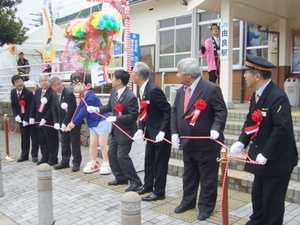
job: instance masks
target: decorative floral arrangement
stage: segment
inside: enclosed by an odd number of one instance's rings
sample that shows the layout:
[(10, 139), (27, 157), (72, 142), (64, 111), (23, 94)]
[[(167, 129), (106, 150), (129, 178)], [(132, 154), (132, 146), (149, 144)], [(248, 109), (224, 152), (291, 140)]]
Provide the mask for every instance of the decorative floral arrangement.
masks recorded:
[(24, 100), (20, 100), (19, 102), (20, 108), (20, 113), (24, 114), (25, 113), (25, 109), (26, 103)]
[(192, 113), (185, 117), (185, 119), (187, 119), (192, 118), (189, 125), (194, 126), (197, 120), (200, 115), (201, 112), (206, 109), (207, 105), (207, 104), (204, 100), (200, 99), (196, 101), (194, 107), (195, 105), (195, 108)]
[(68, 104), (66, 102), (62, 102), (61, 104), (61, 108), (64, 109), (65, 113), (69, 112), (68, 111)]
[(114, 108), (118, 113), (119, 116), (122, 115), (122, 112), (124, 108), (122, 104), (118, 103), (117, 103)]
[(43, 112), (44, 108), (48, 101), (47, 98), (43, 97), (43, 99), (42, 97), (40, 101), (41, 103), (38, 110), (41, 114)]
[(253, 121), (257, 124), (250, 126), (244, 128), (245, 132), (247, 135), (252, 134), (254, 133), (255, 134), (251, 136), (251, 140), (256, 136), (259, 130), (259, 127), (261, 122), (263, 118), (262, 115), (262, 111), (259, 109), (258, 109), (254, 111), (251, 116)]
[(142, 110), (143, 111), (139, 114), (138, 119), (141, 121), (146, 121), (148, 116), (147, 107), (148, 109), (148, 104), (151, 104), (149, 103), (151, 102), (147, 101), (144, 100), (140, 102), (140, 107)]

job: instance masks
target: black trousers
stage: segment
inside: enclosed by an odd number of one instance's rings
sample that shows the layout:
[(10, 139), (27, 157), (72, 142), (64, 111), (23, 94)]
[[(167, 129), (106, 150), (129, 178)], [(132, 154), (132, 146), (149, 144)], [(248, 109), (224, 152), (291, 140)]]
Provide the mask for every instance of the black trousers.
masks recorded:
[(167, 178), (168, 168), (168, 164), (170, 156), (171, 149), (171, 145), (164, 141), (158, 145), (154, 143), (150, 142), (147, 142), (145, 156), (145, 170), (144, 183), (144, 187), (148, 189), (154, 189), (153, 193), (157, 195), (158, 196), (164, 196), (165, 194), (165, 190)]
[(58, 162), (58, 157), (57, 159), (59, 142), (58, 135), (58, 131), (53, 128), (42, 126), (37, 128), (38, 130), (39, 142), (41, 150), (42, 157), (41, 161), (45, 162), (49, 162), (56, 163)]
[(290, 173), (289, 173), (278, 176), (268, 177), (263, 177), (255, 175), (253, 184), (252, 189), (252, 203), (253, 213), (250, 217), (250, 221), (245, 224), (250, 225), (282, 225), (283, 221), (285, 206), (285, 198), (290, 177)]
[(220, 155), (220, 150), (211, 150), (207, 151), (197, 151), (187, 152), (183, 151), (184, 170), (183, 179), (183, 197), (181, 203), (182, 206), (191, 207), (195, 207), (196, 203), (199, 184), (200, 182), (200, 194), (198, 200), (198, 207), (200, 212), (212, 213), (215, 207), (217, 198), (218, 176), (219, 164), (216, 160)]
[(29, 125), (24, 127), (23, 124), (20, 124), (21, 142), (21, 157), (27, 159), (29, 158), (30, 146), (30, 138), (31, 140), (31, 156), (34, 157), (38, 157), (39, 143), (38, 135), (37, 134), (37, 130), (36, 126), (32, 125)]
[(76, 125), (70, 132), (61, 132), (61, 149), (62, 159), (61, 164), (68, 165), (69, 165), (70, 158), (72, 153), (73, 158), (72, 163), (75, 166), (80, 166), (82, 160), (81, 149), (81, 132), (80, 134), (81, 128), (81, 123), (80, 125)]
[(217, 70), (216, 72), (216, 70), (212, 70), (208, 72), (209, 76), (209, 81), (214, 82), (212, 83), (216, 83), (218, 77), (216, 75)]
[(131, 159), (129, 155), (129, 153), (131, 149), (132, 144), (118, 144), (116, 141), (115, 137), (112, 136), (110, 140), (108, 154), (109, 161), (112, 172), (114, 175), (117, 181), (124, 181), (129, 180), (131, 184), (141, 185), (142, 183), (139, 177), (138, 176)]

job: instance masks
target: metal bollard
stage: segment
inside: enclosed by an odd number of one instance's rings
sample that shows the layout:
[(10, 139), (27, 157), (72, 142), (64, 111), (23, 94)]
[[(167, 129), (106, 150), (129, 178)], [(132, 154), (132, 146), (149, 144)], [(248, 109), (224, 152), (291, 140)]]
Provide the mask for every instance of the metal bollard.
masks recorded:
[(38, 207), (39, 221), (39, 225), (50, 225), (54, 224), (53, 215), (53, 209), (52, 188), (52, 169), (48, 164), (44, 163), (38, 166), (37, 167), (37, 175), (38, 181), (37, 179), (38, 200)]
[(0, 153), (0, 196), (1, 198), (4, 194), (3, 190), (3, 186), (2, 171), (2, 164), (1, 155), (1, 151)]
[(141, 225), (141, 197), (135, 192), (126, 192), (122, 197), (122, 201), (121, 199), (122, 204), (121, 208), (122, 210), (121, 221), (121, 225)]

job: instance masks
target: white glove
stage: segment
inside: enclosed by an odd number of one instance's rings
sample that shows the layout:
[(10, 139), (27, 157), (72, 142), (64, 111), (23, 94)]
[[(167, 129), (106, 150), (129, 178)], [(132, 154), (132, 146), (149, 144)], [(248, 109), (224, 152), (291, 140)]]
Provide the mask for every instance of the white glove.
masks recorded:
[(231, 146), (230, 151), (232, 153), (241, 153), (244, 149), (245, 147), (243, 143), (239, 141), (236, 142)]
[(31, 125), (35, 123), (35, 119), (34, 118), (30, 118), (29, 120), (29, 124), (31, 124)]
[(23, 127), (24, 127), (30, 124), (26, 121), (21, 122), (23, 123)]
[(216, 138), (217, 140), (219, 136), (219, 132), (215, 130), (211, 130), (210, 133), (210, 139), (216, 140)]
[(259, 153), (256, 158), (256, 160), (257, 162), (262, 164), (265, 165), (268, 159), (264, 157), (261, 153)]
[(117, 120), (116, 117), (117, 116), (110, 116), (105, 119), (109, 122), (115, 122)]
[(60, 126), (59, 123), (55, 123), (54, 125), (54, 129), (59, 130), (60, 130)]
[(15, 121), (19, 123), (22, 123), (22, 120), (20, 116), (18, 115), (15, 117)]
[(64, 132), (66, 132), (66, 125), (64, 124), (61, 125), (61, 130)]
[(137, 142), (138, 143), (142, 141), (143, 139), (143, 131), (140, 129), (138, 129), (134, 135), (133, 138), (133, 140)]
[(39, 124), (39, 126), (44, 126), (46, 122), (47, 121), (43, 118), (42, 118)]
[(164, 140), (165, 132), (161, 131), (157, 134), (155, 141), (158, 142), (160, 142)]
[(99, 113), (99, 108), (97, 107), (91, 106), (87, 106), (87, 111), (90, 113), (95, 113), (95, 112)]
[(179, 135), (177, 134), (173, 134), (172, 137), (172, 143), (174, 147), (179, 148), (180, 144), (180, 142)]

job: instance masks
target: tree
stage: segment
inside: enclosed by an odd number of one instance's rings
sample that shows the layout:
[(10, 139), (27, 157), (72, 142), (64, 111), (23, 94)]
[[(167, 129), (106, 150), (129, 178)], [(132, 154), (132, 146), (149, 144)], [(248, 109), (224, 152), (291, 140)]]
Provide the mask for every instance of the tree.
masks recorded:
[(6, 44), (22, 44), (28, 37), (26, 36), (26, 32), (29, 28), (23, 27), (23, 22), (18, 18), (16, 18), (15, 14), (17, 10), (16, 6), (21, 3), (22, 3), (22, 0), (0, 0), (0, 45), (1, 47)]

